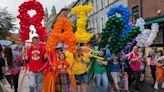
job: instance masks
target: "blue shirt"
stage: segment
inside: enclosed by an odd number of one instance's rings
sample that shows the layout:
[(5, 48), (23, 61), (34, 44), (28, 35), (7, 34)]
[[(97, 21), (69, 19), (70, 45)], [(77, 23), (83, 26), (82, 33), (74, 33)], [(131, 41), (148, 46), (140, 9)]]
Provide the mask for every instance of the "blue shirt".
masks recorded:
[(118, 62), (118, 64), (114, 64), (112, 59), (112, 63), (109, 64), (110, 70), (110, 72), (120, 72), (120, 67)]

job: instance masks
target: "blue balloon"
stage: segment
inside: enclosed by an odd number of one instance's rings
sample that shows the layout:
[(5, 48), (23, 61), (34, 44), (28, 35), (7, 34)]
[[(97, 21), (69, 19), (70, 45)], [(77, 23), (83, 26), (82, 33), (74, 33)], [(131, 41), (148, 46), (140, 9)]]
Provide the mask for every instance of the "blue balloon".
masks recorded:
[(111, 57), (112, 56), (110, 51), (106, 46), (106, 57)]
[(124, 23), (124, 27), (123, 32), (120, 36), (120, 39), (123, 39), (128, 33), (132, 28), (132, 27), (129, 23), (129, 19), (131, 15), (131, 13), (128, 8), (122, 5), (117, 5), (117, 6), (110, 8), (110, 9), (107, 13), (108, 17), (111, 16), (115, 16), (117, 12), (119, 14), (120, 14), (122, 19)]

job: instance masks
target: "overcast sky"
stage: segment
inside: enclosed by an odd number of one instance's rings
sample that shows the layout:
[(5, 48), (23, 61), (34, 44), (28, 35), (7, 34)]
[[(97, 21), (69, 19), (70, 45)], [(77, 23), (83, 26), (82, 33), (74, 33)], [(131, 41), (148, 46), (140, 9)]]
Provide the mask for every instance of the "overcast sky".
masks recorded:
[[(8, 7), (8, 11), (15, 17), (19, 14), (18, 11), (19, 6), (24, 2), (26, 1), (30, 1), (28, 0), (0, 0), (0, 6), (3, 7)], [(60, 9), (68, 5), (72, 2), (76, 0), (36, 0), (38, 1), (42, 4), (44, 8), (47, 7), (49, 11), (49, 13), (50, 13), (52, 6), (55, 5), (55, 6), (58, 12), (59, 10), (60, 12)]]
[[(9, 7), (6, 9), (10, 12), (9, 13), (13, 15), (13, 17), (19, 16), (17, 15), (19, 14), (18, 9), (19, 7), (23, 2), (28, 1), (30, 0), (0, 0), (0, 8)], [(62, 7), (63, 9), (64, 7), (69, 5), (70, 4), (74, 1), (77, 1), (75, 0), (35, 0), (38, 1), (44, 6), (42, 7), (46, 8), (47, 6), (49, 13), (51, 13), (51, 9), (54, 4), (58, 13)], [(17, 24), (17, 27), (19, 27), (19, 20), (17, 19), (15, 23)], [(32, 13), (34, 12), (30, 11), (31, 15), (34, 15)], [(29, 28), (33, 30), (35, 28)], [(14, 31), (16, 32), (19, 30)]]

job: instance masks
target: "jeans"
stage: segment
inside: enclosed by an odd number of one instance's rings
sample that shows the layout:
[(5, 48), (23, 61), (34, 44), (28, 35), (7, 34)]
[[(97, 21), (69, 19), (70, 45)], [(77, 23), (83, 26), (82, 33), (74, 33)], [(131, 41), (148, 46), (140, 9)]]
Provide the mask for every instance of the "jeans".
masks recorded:
[(30, 72), (29, 73), (30, 87), (30, 92), (41, 92), (42, 86), (43, 77), (43, 73), (41, 72), (38, 73)]
[[(103, 92), (107, 92), (108, 86), (108, 77), (106, 72), (102, 73), (104, 74), (100, 74), (96, 73), (95, 76), (96, 81), (95, 79), (96, 83), (96, 92), (101, 92), (99, 91)], [(101, 82), (102, 80), (103, 87), (103, 91), (100, 90), (101, 86)]]
[(83, 83), (88, 84), (88, 75), (86, 71), (85, 73), (77, 75), (75, 75), (75, 79), (78, 81), (77, 85), (81, 85)]

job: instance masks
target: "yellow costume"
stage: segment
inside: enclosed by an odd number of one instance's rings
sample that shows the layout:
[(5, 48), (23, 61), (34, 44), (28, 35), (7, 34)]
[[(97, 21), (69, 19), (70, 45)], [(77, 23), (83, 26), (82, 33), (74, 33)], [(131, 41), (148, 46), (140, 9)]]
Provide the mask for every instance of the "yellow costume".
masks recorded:
[(82, 59), (85, 61), (90, 61), (90, 60), (89, 56), (85, 53), (83, 53), (83, 55), (80, 59), (80, 57), (76, 55), (74, 58), (74, 61), (72, 69), (72, 73), (76, 75), (85, 73), (85, 71), (86, 73), (88, 69), (88, 65), (84, 62), (83, 63)]

